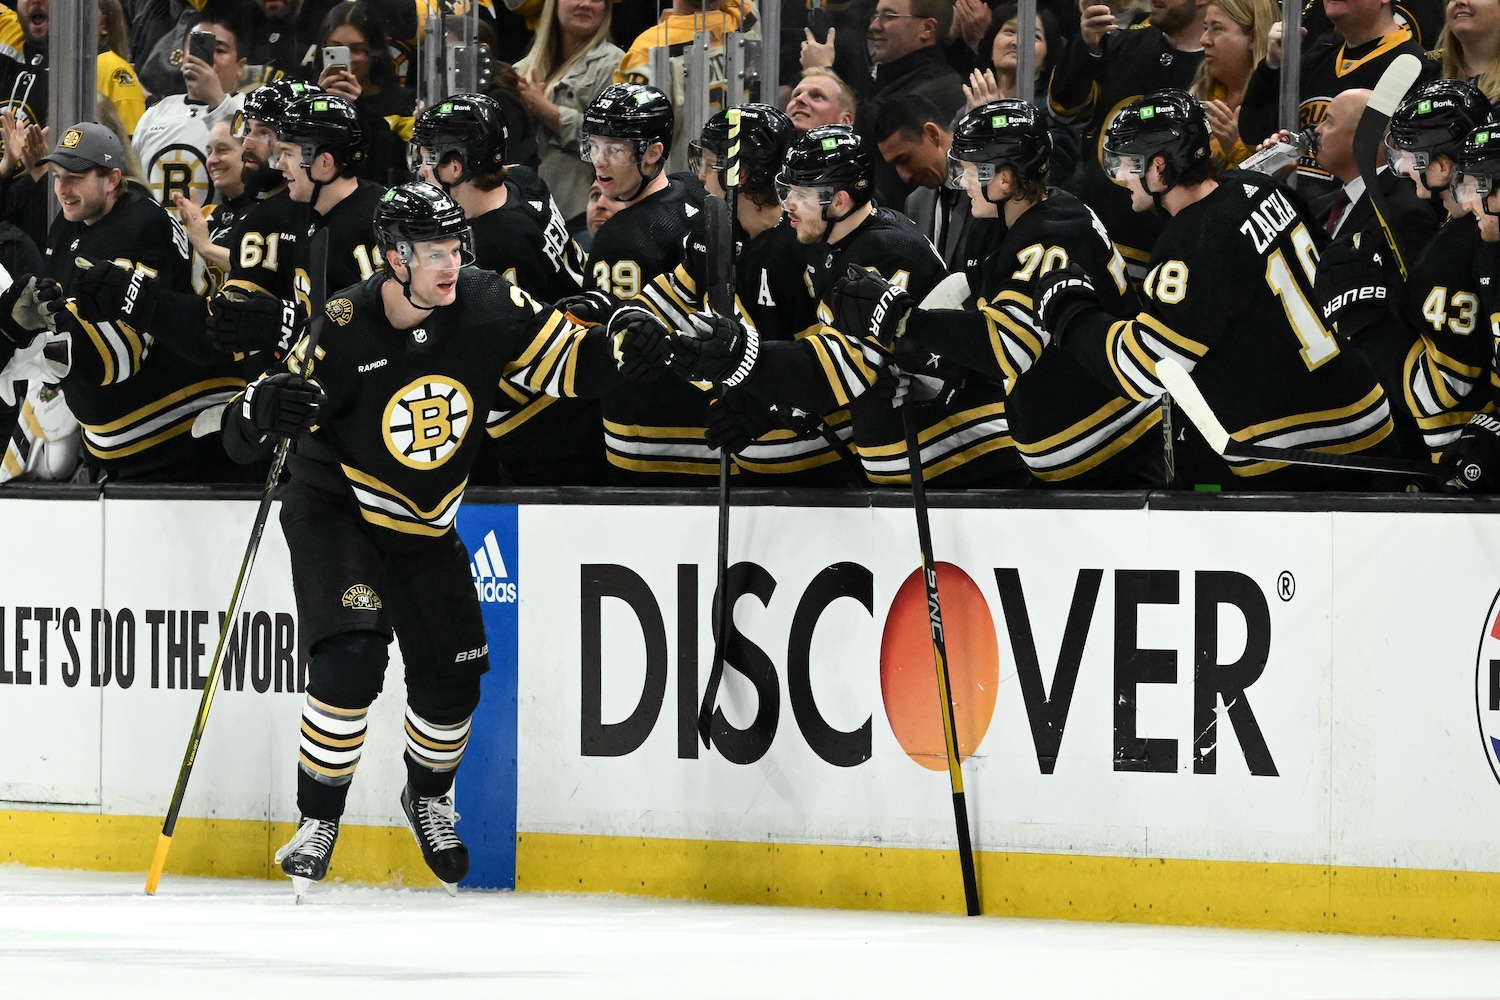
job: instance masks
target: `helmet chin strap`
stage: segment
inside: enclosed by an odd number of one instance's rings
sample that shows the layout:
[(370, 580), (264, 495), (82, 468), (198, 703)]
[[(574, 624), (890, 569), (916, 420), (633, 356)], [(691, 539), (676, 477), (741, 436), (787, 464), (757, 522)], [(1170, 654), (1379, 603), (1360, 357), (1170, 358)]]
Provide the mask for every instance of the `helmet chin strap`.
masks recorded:
[[(820, 217), (826, 223), (825, 228), (818, 240), (819, 243), (827, 243), (835, 225), (847, 219), (862, 206), (856, 205), (838, 217), (830, 217), (829, 212), (832, 202), (831, 198), (827, 203), (820, 203)], [(837, 191), (834, 196), (836, 199)]]
[(408, 277), (404, 280), (395, 274), (393, 269), (391, 276), (401, 288), (403, 295), (410, 304), (416, 309), (427, 312), (434, 310), (437, 306), (418, 303), (411, 295), (411, 279), (412, 265), (403, 261), (403, 265), (408, 272)]
[(665, 170), (666, 160), (665, 154), (658, 161), (656, 170), (648, 176), (644, 171), (643, 154), (638, 153), (635, 158), (635, 165), (641, 180), (636, 189), (629, 196), (619, 200), (627, 204), (633, 203), (650, 183), (654, 181)]

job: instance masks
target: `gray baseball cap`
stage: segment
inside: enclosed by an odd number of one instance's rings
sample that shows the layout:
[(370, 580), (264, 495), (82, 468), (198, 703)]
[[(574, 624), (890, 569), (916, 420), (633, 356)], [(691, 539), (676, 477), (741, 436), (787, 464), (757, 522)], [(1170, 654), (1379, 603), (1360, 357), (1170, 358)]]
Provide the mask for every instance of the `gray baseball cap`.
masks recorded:
[(108, 169), (125, 169), (125, 157), (122, 143), (112, 130), (101, 124), (93, 122), (81, 122), (69, 128), (51, 153), (39, 161), (43, 164), (54, 163), (69, 171), (82, 172), (97, 167)]

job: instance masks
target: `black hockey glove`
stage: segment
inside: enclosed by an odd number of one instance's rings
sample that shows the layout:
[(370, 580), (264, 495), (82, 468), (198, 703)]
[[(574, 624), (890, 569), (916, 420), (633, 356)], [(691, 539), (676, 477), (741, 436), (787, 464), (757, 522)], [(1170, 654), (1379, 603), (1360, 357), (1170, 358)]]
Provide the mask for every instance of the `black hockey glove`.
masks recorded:
[(1385, 319), (1391, 312), (1396, 299), (1384, 254), (1378, 249), (1360, 247), (1362, 234), (1355, 234), (1352, 240), (1340, 238), (1329, 245), (1319, 257), (1314, 284), (1314, 300), (1325, 325), (1346, 340), (1352, 340), (1365, 330)]
[(222, 351), (248, 354), (263, 351), (276, 351), (278, 356), (284, 356), (295, 338), (297, 313), (295, 304), (262, 291), (246, 287), (231, 280), (220, 292), (209, 299), (206, 333), (213, 346)]
[(263, 376), (247, 386), (242, 401), (242, 416), (261, 432), (292, 437), (316, 423), (325, 394), (318, 384), (292, 372), (283, 371)]
[(912, 297), (902, 288), (865, 269), (851, 265), (847, 273), (835, 282), (829, 301), (836, 329), (848, 336), (873, 339), (889, 350), (904, 332), (907, 317), (913, 305)]
[(570, 320), (580, 325), (589, 326), (607, 324), (612, 316), (621, 306), (613, 297), (604, 291), (595, 289), (581, 292), (561, 298), (554, 305), (555, 310), (566, 314)]
[(777, 428), (779, 424), (769, 406), (742, 387), (728, 389), (710, 404), (706, 425), (706, 442), (712, 447), (737, 455), (754, 441)]
[(1500, 489), (1500, 420), (1485, 414), (1475, 414), (1464, 427), (1455, 441), (1445, 449), (1441, 457), (1439, 467), (1446, 476), (1446, 487), (1457, 492), (1493, 493)]
[(60, 310), (65, 302), (61, 286), (53, 279), (31, 275), (20, 275), (0, 295), (0, 336), (18, 348), (28, 346), (34, 338), (48, 328), (51, 314)]
[(157, 305), (156, 283), (139, 267), (127, 269), (109, 262), (94, 263), (77, 276), (71, 290), (80, 316), (91, 323), (121, 321), (138, 330), (146, 330)]
[(1097, 292), (1084, 269), (1075, 262), (1064, 268), (1056, 268), (1043, 274), (1038, 281), (1034, 294), (1034, 311), (1037, 324), (1050, 334), (1054, 343), (1059, 342), (1064, 329), (1075, 312), (1089, 307), (1102, 308)]
[(735, 318), (710, 313), (696, 312), (689, 315), (689, 329), (675, 338), (675, 355), (671, 362), (672, 369), (691, 381), (706, 381), (725, 387), (732, 387), (745, 381), (753, 371), (759, 355), (759, 333), (753, 326), (744, 325)]
[(632, 381), (653, 381), (668, 369), (675, 353), (672, 331), (651, 311), (637, 306), (620, 307), (609, 319), (605, 332), (612, 338), (618, 369), (625, 378)]

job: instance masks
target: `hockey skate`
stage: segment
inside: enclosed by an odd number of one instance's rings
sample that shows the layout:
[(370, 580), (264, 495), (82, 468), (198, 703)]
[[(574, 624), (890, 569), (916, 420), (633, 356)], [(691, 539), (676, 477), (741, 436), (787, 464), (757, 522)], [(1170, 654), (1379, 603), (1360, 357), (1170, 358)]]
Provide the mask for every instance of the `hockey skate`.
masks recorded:
[(425, 862), (441, 882), (450, 895), (456, 896), (457, 883), (467, 875), (469, 870), (469, 856), (467, 848), (455, 832), (454, 825), (460, 818), (454, 810), (451, 794), (435, 797), (416, 797), (409, 784), (402, 792), (400, 802), (409, 825), (421, 849)]
[(311, 883), (320, 881), (326, 876), (339, 829), (339, 821), (304, 818), (293, 838), (275, 854), (274, 860), (292, 880), (297, 904), (301, 903), (306, 892)]

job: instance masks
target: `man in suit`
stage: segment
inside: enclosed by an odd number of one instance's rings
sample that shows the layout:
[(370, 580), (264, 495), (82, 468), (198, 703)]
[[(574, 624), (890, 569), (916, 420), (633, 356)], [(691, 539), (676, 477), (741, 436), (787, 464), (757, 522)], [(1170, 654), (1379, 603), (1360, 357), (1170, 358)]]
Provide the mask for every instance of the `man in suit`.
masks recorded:
[[(1317, 129), (1317, 160), (1341, 185), (1337, 190), (1313, 200), (1310, 207), (1313, 218), (1323, 223), (1326, 231), (1334, 238), (1351, 240), (1356, 233), (1367, 233), (1366, 239), (1385, 241), (1353, 152), (1354, 132), (1371, 94), (1370, 90), (1356, 89), (1342, 92), (1333, 99)], [(1380, 166), (1377, 179), (1392, 213), (1388, 221), (1408, 258), (1414, 258), (1435, 234), (1441, 221), (1430, 203), (1419, 198), (1411, 181), (1393, 174), (1386, 165), (1383, 148), (1376, 156)]]
[(950, 272), (963, 269), (965, 236), (971, 216), (969, 198), (965, 191), (948, 185), (948, 157), (952, 142), (948, 119), (929, 99), (913, 95), (903, 101), (890, 103), (883, 109), (875, 124), (875, 136), (878, 150), (886, 164), (894, 170), (903, 183), (917, 185), (906, 200), (903, 211), (936, 248)]

